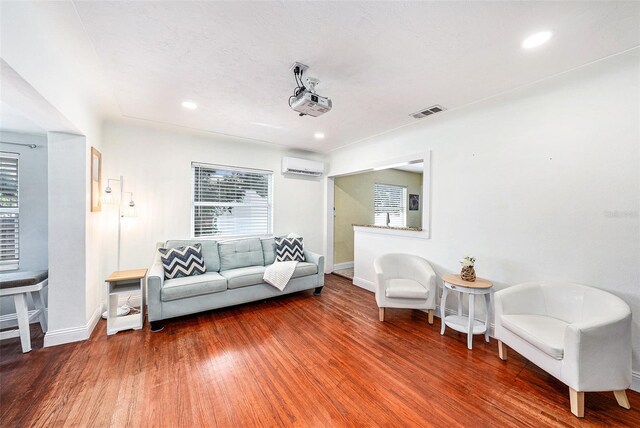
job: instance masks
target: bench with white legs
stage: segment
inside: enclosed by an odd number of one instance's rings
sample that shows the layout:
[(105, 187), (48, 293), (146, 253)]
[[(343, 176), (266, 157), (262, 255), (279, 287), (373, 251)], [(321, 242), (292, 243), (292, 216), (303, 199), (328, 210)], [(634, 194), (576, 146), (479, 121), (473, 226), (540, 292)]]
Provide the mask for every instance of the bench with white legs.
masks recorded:
[[(23, 353), (31, 352), (30, 322), (38, 317), (42, 331), (46, 334), (47, 328), (47, 319), (42, 291), (48, 285), (48, 271), (25, 271), (8, 273), (0, 275), (0, 297), (9, 296), (13, 296), (16, 310), (16, 315), (18, 326), (17, 330), (4, 331), (0, 332), (0, 340), (17, 337), (20, 336)], [(29, 316), (26, 297), (30, 292), (35, 306), (35, 311)]]

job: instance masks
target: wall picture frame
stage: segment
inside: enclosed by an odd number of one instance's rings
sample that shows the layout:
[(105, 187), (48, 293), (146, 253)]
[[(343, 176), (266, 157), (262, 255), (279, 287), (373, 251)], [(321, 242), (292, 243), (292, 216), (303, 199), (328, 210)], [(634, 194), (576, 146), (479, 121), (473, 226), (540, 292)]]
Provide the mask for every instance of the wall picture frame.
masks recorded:
[(101, 179), (102, 171), (101, 164), (102, 156), (100, 152), (92, 146), (91, 149), (91, 172), (90, 176), (91, 196), (91, 212), (101, 212), (101, 193), (102, 183)]
[(409, 211), (418, 211), (419, 209), (419, 195), (417, 194), (409, 194)]

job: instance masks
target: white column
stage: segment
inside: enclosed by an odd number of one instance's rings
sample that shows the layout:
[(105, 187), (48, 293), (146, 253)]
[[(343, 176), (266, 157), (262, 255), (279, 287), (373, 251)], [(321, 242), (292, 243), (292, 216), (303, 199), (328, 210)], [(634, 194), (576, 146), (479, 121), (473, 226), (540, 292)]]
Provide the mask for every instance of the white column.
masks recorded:
[(48, 220), (49, 242), (48, 329), (44, 341), (44, 347), (85, 339), (86, 331), (86, 228), (87, 192), (88, 180), (86, 166), (88, 158), (85, 137), (71, 134), (52, 132), (48, 134)]

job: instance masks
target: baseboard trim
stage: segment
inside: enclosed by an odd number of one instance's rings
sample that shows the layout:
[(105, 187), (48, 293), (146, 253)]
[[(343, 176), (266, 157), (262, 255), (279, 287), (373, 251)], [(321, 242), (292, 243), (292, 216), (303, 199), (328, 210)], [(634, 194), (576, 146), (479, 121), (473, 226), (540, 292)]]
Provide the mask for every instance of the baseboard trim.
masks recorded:
[(354, 262), (352, 261), (348, 262), (346, 262), (342, 263), (334, 264), (333, 269), (333, 271), (345, 269), (349, 269), (354, 267)]
[(638, 392), (640, 392), (640, 372), (636, 371), (632, 371), (632, 382), (630, 388), (632, 390)]
[(353, 280), (353, 284), (371, 292), (375, 292), (375, 284), (372, 282), (359, 277), (354, 277)]
[(51, 330), (46, 333), (44, 339), (44, 347), (50, 347), (80, 341), (87, 340), (91, 335), (101, 316), (102, 310), (101, 306), (98, 306), (86, 324), (82, 326), (52, 331)]
[(102, 313), (104, 312), (102, 309), (102, 305), (99, 305), (94, 311), (94, 312), (89, 320), (87, 324), (88, 327), (87, 332), (87, 339), (90, 337), (97, 324), (101, 318)]

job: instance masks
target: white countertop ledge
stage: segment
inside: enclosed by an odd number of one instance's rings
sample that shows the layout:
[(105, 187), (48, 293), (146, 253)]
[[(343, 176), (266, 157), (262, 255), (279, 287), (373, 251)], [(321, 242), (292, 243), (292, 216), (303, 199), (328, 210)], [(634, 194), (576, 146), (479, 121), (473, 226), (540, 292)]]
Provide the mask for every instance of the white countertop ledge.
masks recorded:
[(429, 239), (429, 232), (425, 230), (418, 231), (416, 230), (406, 230), (391, 228), (380, 227), (358, 226), (354, 225), (353, 227), (354, 233), (364, 233), (378, 235), (394, 236), (412, 239)]

